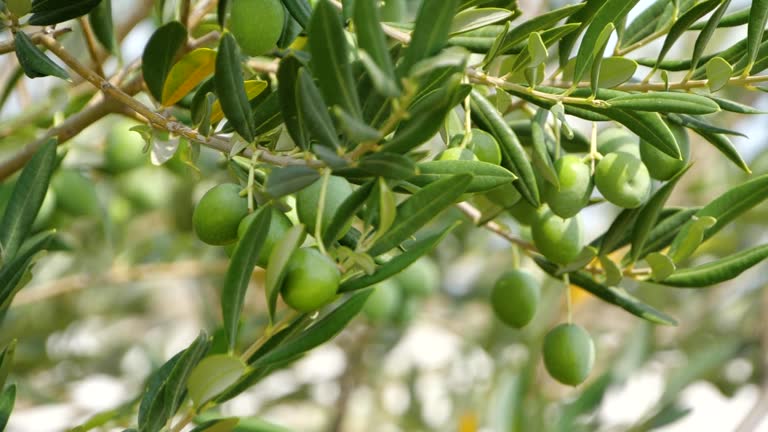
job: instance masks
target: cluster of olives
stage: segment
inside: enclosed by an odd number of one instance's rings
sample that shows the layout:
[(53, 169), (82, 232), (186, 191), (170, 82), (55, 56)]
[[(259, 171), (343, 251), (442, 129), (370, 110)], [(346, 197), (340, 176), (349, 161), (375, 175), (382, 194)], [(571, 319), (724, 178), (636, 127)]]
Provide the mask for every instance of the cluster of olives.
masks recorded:
[[(578, 325), (569, 323), (559, 325), (548, 332), (544, 339), (542, 354), (545, 366), (550, 375), (561, 383), (574, 386), (582, 383), (588, 376), (593, 366), (595, 357), (595, 350), (593, 341), (587, 331)], [(491, 292), (490, 300), (495, 316), (502, 322), (510, 327), (521, 328), (525, 326), (533, 319), (539, 303), (541, 287), (537, 279), (524, 270), (513, 270), (503, 274), (496, 282)]]
[[(652, 179), (667, 181), (683, 170), (690, 156), (689, 140), (683, 128), (672, 126), (683, 156), (680, 160), (672, 158), (624, 129), (616, 128), (603, 130), (597, 137), (597, 150), (602, 155), (592, 174), (591, 161), (587, 158), (568, 153), (555, 161), (554, 168), (559, 184), (559, 189), (548, 182), (541, 184), (541, 195), (545, 205), (536, 209), (507, 188), (492, 191), (485, 196), (505, 207), (520, 224), (530, 226), (532, 239), (538, 251), (548, 259), (563, 266), (574, 261), (585, 247), (580, 211), (589, 204), (595, 185), (606, 201), (623, 208), (637, 208), (644, 204), (650, 195)], [(594, 362), (595, 353), (594, 344), (587, 331), (578, 325), (569, 323), (557, 326), (546, 335), (542, 352), (545, 365), (551, 376), (564, 384), (577, 385), (585, 380)], [(500, 276), (491, 293), (491, 303), (496, 316), (507, 325), (520, 328), (529, 323), (534, 316), (539, 299), (540, 288), (537, 280), (525, 271), (515, 270)]]

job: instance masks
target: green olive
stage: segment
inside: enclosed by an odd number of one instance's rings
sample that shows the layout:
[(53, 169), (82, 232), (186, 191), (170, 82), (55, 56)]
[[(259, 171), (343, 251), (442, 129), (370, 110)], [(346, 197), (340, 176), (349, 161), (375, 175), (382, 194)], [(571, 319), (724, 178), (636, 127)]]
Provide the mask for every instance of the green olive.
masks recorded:
[(111, 126), (107, 135), (104, 154), (105, 162), (105, 168), (111, 173), (116, 174), (131, 170), (145, 164), (149, 161), (149, 155), (142, 151), (146, 144), (143, 138), (137, 133), (129, 129), (139, 124), (131, 121), (120, 121)]
[(418, 260), (392, 278), (402, 287), (404, 293), (409, 296), (419, 297), (426, 296), (430, 294), (439, 288), (440, 280), (439, 270), (436, 264), (428, 257), (423, 257)]
[[(269, 257), (276, 244), (292, 226), (291, 222), (285, 214), (276, 209), (271, 209), (272, 214), (266, 239), (261, 247), (257, 260), (257, 265), (264, 267), (267, 265)], [(242, 239), (249, 225), (256, 219), (257, 213), (253, 212), (244, 218), (240, 223), (237, 231), (238, 239)]]
[(236, 241), (238, 228), (241, 221), (248, 213), (247, 199), (240, 196), (241, 187), (235, 184), (225, 183), (216, 186), (206, 192), (198, 203), (193, 213), (193, 224), (196, 234), (203, 242), (213, 245), (225, 245)]
[(536, 222), (532, 224), (532, 235), (534, 243), (538, 250), (548, 259), (556, 263), (563, 265), (570, 263), (578, 257), (584, 247), (584, 235), (580, 217), (578, 214), (572, 218), (564, 219), (554, 214), (550, 209), (543, 211), (540, 217)]
[(598, 152), (604, 155), (621, 151), (622, 152), (629, 153), (639, 158), (639, 152), (638, 137), (631, 132), (625, 129), (616, 127), (613, 127), (602, 130), (597, 137), (597, 148)]
[(401, 288), (397, 283), (390, 279), (379, 283), (373, 287), (374, 291), (368, 299), (363, 309), (364, 315), (372, 322), (385, 322), (391, 320), (396, 316), (400, 309), (402, 297)]
[(544, 363), (549, 374), (558, 381), (564, 384), (574, 386), (578, 385), (585, 381), (594, 365), (595, 355), (594, 343), (586, 330), (576, 324), (561, 324), (548, 332), (545, 337), (542, 351)]
[(300, 312), (312, 312), (333, 301), (336, 296), (336, 292), (339, 286), (341, 275), (336, 265), (332, 260), (315, 249), (309, 248), (300, 248), (293, 253), (287, 265), (283, 282), (281, 288), (282, 297), (287, 305)]
[(560, 217), (567, 218), (572, 217), (588, 204), (594, 186), (589, 164), (583, 161), (581, 157), (574, 155), (566, 155), (557, 160), (555, 164), (555, 170), (558, 176), (559, 184), (559, 189), (546, 181), (542, 193), (544, 201), (548, 204), (551, 210)]
[(542, 209), (533, 207), (526, 199), (520, 199), (517, 203), (507, 208), (508, 213), (516, 219), (521, 225), (525, 225), (527, 226), (532, 225), (539, 219)]
[(483, 130), (479, 129), (472, 129), (472, 138), (469, 147), (475, 155), (479, 161), (500, 165), (502, 157), (500, 147), (494, 136)]
[(520, 270), (513, 270), (505, 273), (496, 281), (491, 293), (491, 304), (497, 318), (508, 325), (517, 328), (521, 328), (528, 324), (534, 317), (540, 298), (540, 286), (538, 282), (530, 273)]
[(244, 52), (250, 56), (259, 56), (265, 54), (275, 47), (283, 31), (285, 11), (280, 0), (233, 0), (231, 9), (230, 30)]
[[(311, 234), (315, 233), (318, 209), (323, 181), (320, 179), (296, 194), (296, 209), (299, 221), (307, 227), (307, 232)], [(338, 209), (347, 197), (354, 192), (350, 184), (345, 178), (336, 176), (330, 176), (328, 180), (323, 211), (322, 224), (322, 228), (325, 229), (331, 221)], [(346, 233), (346, 228), (342, 233)]]
[(690, 142), (686, 131), (684, 127), (678, 125), (670, 124), (670, 128), (674, 135), (678, 144), (683, 159), (676, 159), (666, 154), (654, 146), (643, 140), (640, 143), (640, 152), (641, 160), (647, 168), (649, 173), (652, 178), (663, 181), (669, 180), (684, 168), (690, 158)]
[(595, 184), (606, 200), (620, 207), (627, 208), (636, 208), (643, 204), (649, 195), (651, 187), (651, 179), (647, 169), (640, 159), (628, 153), (619, 152), (606, 155), (601, 159), (596, 168), (595, 177)]
[(57, 207), (68, 214), (76, 216), (95, 216), (99, 215), (101, 211), (101, 207), (95, 186), (93, 182), (78, 171), (65, 168), (54, 175), (51, 181), (51, 186), (56, 194), (57, 202)]

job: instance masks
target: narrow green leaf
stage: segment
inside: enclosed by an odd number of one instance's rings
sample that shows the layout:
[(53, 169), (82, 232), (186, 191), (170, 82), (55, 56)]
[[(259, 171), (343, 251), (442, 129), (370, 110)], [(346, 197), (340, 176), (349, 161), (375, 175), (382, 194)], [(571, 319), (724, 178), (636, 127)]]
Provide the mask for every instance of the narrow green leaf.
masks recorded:
[(748, 138), (745, 134), (736, 130), (728, 129), (713, 125), (704, 119), (698, 116), (696, 116), (681, 114), (667, 113), (666, 116), (670, 121), (679, 125), (687, 127), (693, 130), (701, 129), (706, 132), (743, 137)]
[(162, 94), (166, 78), (173, 65), (176, 56), (182, 46), (186, 43), (187, 37), (187, 32), (186, 27), (177, 21), (171, 21), (157, 29), (151, 36), (144, 49), (142, 57), (142, 70), (144, 80), (152, 96), (158, 101), (162, 100)]
[(674, 263), (678, 263), (689, 257), (701, 244), (705, 240), (704, 235), (706, 231), (717, 223), (717, 219), (711, 216), (701, 216), (695, 215), (692, 220), (682, 227), (680, 231), (675, 238), (669, 250), (668, 255)]
[(328, 246), (333, 243), (342, 233), (343, 229), (349, 225), (350, 221), (354, 218), (357, 213), (363, 206), (370, 195), (374, 185), (374, 181), (372, 180), (360, 186), (342, 202), (331, 220), (327, 225), (323, 234), (323, 243)]
[(457, 11), (459, 0), (424, 0), (421, 5), (416, 20), (410, 43), (405, 51), (404, 56), (397, 68), (399, 76), (407, 76), (410, 72), (411, 67), (421, 60), (436, 54), (443, 48), (448, 38), (451, 29), (451, 25)]
[(280, 107), (279, 92), (272, 92), (259, 104), (255, 106), (252, 105), (254, 128), (254, 134), (257, 136), (264, 134), (276, 128), (284, 121)]
[(526, 40), (532, 32), (544, 30), (552, 28), (561, 20), (574, 14), (584, 7), (584, 3), (569, 5), (538, 15), (531, 19), (511, 29), (506, 35), (499, 50), (500, 54), (506, 53), (514, 48), (517, 44)]
[(634, 209), (624, 209), (619, 213), (606, 231), (591, 244), (595, 245), (599, 245), (599, 255), (607, 255), (630, 242), (630, 231), (627, 227), (635, 225), (638, 216), (641, 210), (639, 207)]
[(286, 9), (293, 18), (295, 20), (300, 24), (302, 28), (306, 29), (309, 25), (312, 12), (312, 8), (307, 0), (281, 0)]
[(399, 96), (401, 92), (395, 79), (377, 65), (371, 56), (363, 50), (359, 50), (358, 56), (363, 66), (368, 73), (374, 88), (383, 96), (391, 97), (395, 97)]
[(665, 12), (675, 7), (672, 0), (657, 0), (640, 12), (627, 27), (622, 36), (620, 42), (620, 47), (626, 47), (631, 46), (653, 34), (658, 28), (667, 28), (671, 25), (672, 15)]
[(35, 153), (33, 157), (27, 164), (17, 180), (7, 204), (0, 226), (0, 245), (2, 249), (2, 257), (5, 262), (14, 257), (29, 234), (47, 192), (52, 174), (57, 162), (56, 153), (57, 140), (51, 139)]
[(651, 196), (647, 203), (643, 205), (638, 215), (637, 220), (632, 229), (632, 247), (630, 252), (631, 262), (635, 262), (640, 258), (640, 254), (651, 231), (657, 223), (663, 207), (682, 176), (687, 172), (691, 165), (688, 165), (665, 184)]
[(695, 42), (691, 62), (690, 70), (695, 70), (698, 66), (706, 47), (719, 24), (727, 8), (728, 8), (732, 0), (717, 0), (721, 4), (716, 11), (710, 16)]
[[(747, 24), (749, 20), (750, 12), (750, 8), (746, 8), (728, 14), (722, 17), (718, 23), (717, 28), (722, 28), (735, 27)], [(710, 22), (707, 20), (696, 24), (688, 28), (691, 30), (701, 30)]]
[(171, 372), (168, 376), (167, 380), (164, 385), (162, 403), (169, 412), (171, 418), (182, 404), (186, 396), (187, 382), (194, 368), (206, 354), (210, 348), (210, 340), (207, 334), (202, 330), (198, 336), (183, 353)]
[(424, 187), (439, 180), (454, 176), (459, 174), (466, 173), (472, 174), (473, 178), (464, 192), (469, 193), (484, 192), (499, 186), (510, 183), (516, 180), (516, 176), (508, 170), (500, 166), (486, 162), (469, 160), (438, 160), (425, 162), (418, 164), (418, 174), (408, 179), (408, 181), (420, 187)]
[[(542, 41), (545, 47), (548, 48), (558, 41), (562, 40), (563, 37), (575, 31), (580, 27), (580, 23), (572, 23), (545, 30), (540, 33)], [(530, 53), (528, 49), (521, 49), (515, 60), (515, 62), (511, 69), (512, 73), (519, 71), (530, 63)]]
[(375, 237), (373, 237), (374, 241), (386, 234), (395, 221), (397, 213), (397, 202), (394, 194), (384, 178), (379, 177), (377, 190), (378, 194), (378, 223)]
[(271, 320), (274, 320), (277, 301), (278, 297), (285, 274), (286, 267), (294, 251), (300, 247), (305, 237), (305, 229), (304, 225), (300, 224), (292, 227), (282, 237), (275, 246), (269, 257), (265, 278), (265, 291), (268, 308)]
[(310, 21), (308, 30), (309, 40), (309, 51), (312, 57), (312, 72), (318, 80), (319, 86), (325, 100), (329, 106), (338, 105), (351, 114), (357, 117), (362, 117), (362, 112), (350, 64), (346, 38), (340, 16), (337, 11), (328, 0), (320, 0), (316, 5)]
[(370, 141), (379, 141), (382, 137), (381, 132), (346, 112), (340, 107), (336, 106), (331, 110), (337, 122), (339, 128), (349, 140), (355, 143), (360, 143)]
[(3, 390), (0, 396), (0, 430), (5, 430), (9, 419), (13, 410), (15, 404), (16, 390), (16, 385), (12, 384)]
[(629, 110), (656, 112), (667, 112), (689, 114), (708, 114), (720, 111), (719, 106), (708, 97), (688, 93), (676, 92), (651, 92), (649, 93), (640, 93), (617, 97), (609, 100), (611, 107)]
[(591, 67), (590, 81), (593, 92), (596, 96), (598, 90), (601, 86), (599, 80), (604, 53), (608, 42), (615, 29), (615, 25), (612, 23), (608, 23), (598, 37), (596, 41), (596, 44), (593, 52), (594, 60)]
[(763, 37), (768, 16), (768, 0), (753, 0), (750, 8), (747, 35), (746, 58), (746, 65), (743, 74), (748, 75), (756, 61)]
[(318, 88), (305, 68), (301, 68), (298, 72), (295, 91), (299, 108), (301, 121), (319, 145), (332, 149), (338, 149), (341, 145), (332, 120)]
[(690, 221), (693, 216), (700, 208), (686, 208), (684, 209), (665, 209), (665, 211), (672, 210), (676, 211), (668, 216), (661, 219), (651, 231), (645, 243), (645, 246), (638, 257), (641, 259), (649, 253), (661, 250), (668, 246), (673, 240), (676, 235), (684, 225)]
[(255, 221), (249, 224), (244, 234), (236, 244), (226, 275), (220, 299), (222, 311), (223, 323), (229, 345), (229, 350), (233, 351), (237, 341), (237, 334), (239, 327), (240, 318), (248, 286), (262, 247), (269, 231), (272, 212), (270, 206), (259, 208)]
[(198, 425), (193, 429), (189, 432), (230, 432), (234, 431), (236, 426), (241, 422), (240, 418), (236, 417), (232, 417), (228, 418), (223, 418), (210, 420)]
[(0, 310), (7, 308), (20, 288), (19, 284), (32, 262), (34, 257), (41, 251), (47, 248), (52, 242), (54, 231), (47, 231), (33, 236), (24, 243), (19, 251), (14, 258), (4, 262), (0, 269)]
[(255, 137), (253, 131), (253, 119), (248, 98), (245, 89), (243, 75), (241, 70), (239, 49), (235, 40), (231, 33), (225, 33), (221, 39), (216, 59), (216, 65), (214, 77), (216, 92), (220, 102), (222, 110), (235, 131), (248, 143), (252, 142)]
[(30, 78), (34, 78), (50, 76), (54, 76), (66, 80), (70, 79), (67, 71), (62, 68), (45, 55), (32, 41), (30, 37), (22, 31), (18, 31), (14, 38), (15, 55), (26, 76)]
[(712, 93), (716, 92), (723, 88), (729, 81), (733, 73), (733, 68), (727, 61), (720, 57), (713, 57), (706, 65), (706, 69), (707, 85)]
[(417, 147), (432, 138), (439, 130), (447, 114), (460, 100), (465, 98), (471, 87), (459, 85), (460, 79), (455, 75), (450, 81), (444, 83), (445, 87), (437, 89), (421, 100), (415, 103), (412, 109), (410, 118), (400, 124), (393, 138), (382, 146), (382, 152), (405, 153)]
[(574, 72), (574, 82), (580, 82), (588, 69), (594, 61), (594, 56), (593, 51), (602, 32), (609, 23), (617, 23), (637, 4), (639, 0), (606, 0), (605, 2), (596, 13), (591, 24), (587, 29), (585, 33), (577, 54)]
[(709, 98), (719, 105), (722, 110), (742, 114), (766, 114), (766, 112), (759, 110), (747, 105), (743, 104), (730, 100), (710, 95)]
[(533, 169), (520, 142), (515, 134), (492, 103), (478, 92), (473, 90), (471, 94), (471, 101), (472, 115), (476, 121), (495, 137), (501, 146), (503, 157), (503, 165), (519, 178), (514, 184), (524, 198), (536, 208), (540, 205), (539, 191)]
[(657, 58), (657, 64), (661, 62), (677, 40), (684, 34), (689, 27), (702, 17), (720, 5), (722, 0), (708, 0), (694, 6), (677, 19), (671, 28), (666, 38)]
[(101, 0), (35, 0), (32, 4), (32, 16), (27, 23), (37, 26), (42, 26), (53, 25), (88, 14), (92, 10), (98, 5)]
[(330, 340), (343, 330), (347, 325), (362, 309), (372, 291), (368, 290), (353, 295), (336, 308), (293, 339), (281, 345), (255, 361), (251, 366), (256, 369), (294, 358)]
[(531, 124), (531, 152), (533, 164), (537, 171), (543, 178), (554, 186), (559, 189), (559, 179), (547, 146), (546, 139), (545, 125), (549, 112), (541, 107), (537, 112)]
[(357, 168), (367, 176), (377, 176), (397, 180), (404, 180), (409, 178), (417, 172), (416, 164), (409, 157), (394, 153), (382, 153), (384, 152), (367, 155), (360, 160)]
[(286, 129), (296, 145), (302, 149), (309, 149), (309, 138), (306, 124), (300, 121), (300, 117), (295, 83), (297, 83), (299, 71), (302, 67), (301, 61), (294, 55), (288, 55), (281, 60), (277, 74), (278, 82), (284, 84), (278, 86), (278, 96), (279, 104), (286, 127)]
[(274, 198), (278, 198), (298, 191), (305, 188), (319, 179), (320, 175), (317, 170), (304, 166), (298, 166), (276, 167), (272, 169), (266, 181), (265, 190), (267, 194)]
[(750, 175), (751, 171), (747, 164), (743, 159), (729, 138), (723, 134), (713, 133), (709, 131), (695, 127), (690, 128), (710, 143), (719, 151), (730, 160), (739, 168)]
[(381, 266), (371, 275), (366, 275), (343, 282), (339, 288), (340, 293), (359, 290), (370, 286), (388, 279), (404, 270), (423, 256), (429, 254), (458, 224), (454, 224), (449, 226), (436, 234), (432, 234), (414, 242), (402, 253), (392, 258)]
[(730, 256), (695, 267), (678, 270), (668, 277), (662, 280), (664, 285), (689, 288), (697, 288), (710, 286), (736, 278), (741, 273), (765, 260), (768, 256), (768, 245), (757, 246)]
[(371, 256), (377, 256), (398, 246), (434, 218), (442, 211), (455, 203), (466, 190), (474, 177), (470, 174), (461, 174), (436, 181), (421, 189), (398, 206), (397, 217), (391, 229), (373, 245), (370, 251)]
[(476, 8), (460, 11), (453, 19), (450, 30), (450, 36), (454, 36), (459, 34), (486, 27), (486, 26), (510, 19), (513, 15), (513, 12), (507, 9), (497, 8)]
[[(676, 325), (677, 321), (673, 318), (665, 313), (656, 309), (651, 306), (644, 303), (621, 288), (613, 287), (608, 287), (597, 282), (589, 274), (582, 272), (574, 272), (569, 274), (570, 282), (582, 288), (608, 303), (621, 307), (630, 313), (644, 319), (657, 324), (670, 325)], [(555, 275), (557, 271), (557, 265), (542, 258), (534, 258), (537, 265), (550, 275)]]
[(247, 367), (243, 361), (238, 357), (230, 354), (217, 354), (202, 359), (191, 372), (187, 385), (190, 397), (194, 403), (195, 407), (202, 407), (205, 403), (221, 393), (229, 387), (237, 382), (246, 371)]
[(117, 45), (115, 36), (112, 12), (112, 0), (102, 0), (89, 14), (89, 22), (97, 39), (108, 52), (116, 53)]
[(397, 89), (394, 67), (386, 43), (386, 39), (380, 24), (380, 16), (376, 0), (355, 0), (353, 17), (358, 44), (360, 49), (366, 52), (369, 57), (388, 80), (394, 81)]
[(602, 255), (598, 257), (602, 267), (605, 273), (605, 284), (608, 286), (618, 286), (622, 279), (623, 275), (621, 269), (617, 263), (607, 256)]
[(17, 341), (16, 339), (13, 339), (3, 350), (0, 354), (0, 388), (4, 388), (14, 360)]

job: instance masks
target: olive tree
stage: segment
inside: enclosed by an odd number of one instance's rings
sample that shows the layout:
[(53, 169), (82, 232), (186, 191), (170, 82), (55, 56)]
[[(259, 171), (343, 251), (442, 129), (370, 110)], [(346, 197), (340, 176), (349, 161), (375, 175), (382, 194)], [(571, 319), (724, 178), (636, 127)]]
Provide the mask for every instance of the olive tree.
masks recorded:
[[(764, 41), (768, 1), (753, 1), (746, 10), (729, 10), (730, 0), (658, 0), (637, 11), (638, 0), (587, 0), (532, 14), (513, 0), (316, 0), (211, 0), (143, 1), (130, 6), (107, 0), (9, 0), (1, 2), (3, 21), (12, 37), (0, 44), (0, 51), (18, 62), (5, 81), (0, 105), (20, 100), (35, 78), (54, 77), (50, 102), (37, 101), (2, 122), (3, 145), (0, 294), (3, 316), (13, 313), (14, 298), (48, 263), (43, 253), (80, 253), (92, 260), (103, 259), (104, 236), (132, 237), (129, 229), (115, 230), (143, 209), (164, 206), (173, 210), (176, 230), (195, 233), (182, 249), (228, 257), (213, 303), (206, 305), (217, 322), (153, 371), (137, 398), (80, 426), (81, 432), (112, 423), (139, 431), (201, 431), (272, 430), (216, 415), (218, 407), (350, 328), (361, 313), (373, 324), (385, 326), (406, 315), (407, 298), (429, 296), (439, 272), (432, 261), (448, 239), (467, 239), (485, 232), (507, 241), (510, 263), (495, 273), (486, 301), (501, 324), (518, 329), (536, 323), (544, 329), (536, 343), (546, 371), (557, 381), (583, 390), (580, 406), (594, 407), (605, 392), (607, 373), (588, 329), (572, 314), (573, 297), (587, 294), (655, 326), (676, 326), (679, 320), (646, 290), (699, 289), (730, 281), (768, 257), (768, 245), (745, 241), (701, 258), (708, 241), (768, 198), (768, 175), (753, 174), (730, 138), (742, 132), (722, 126), (722, 120), (761, 114), (750, 102), (768, 76), (768, 46)], [(750, 176), (701, 202), (683, 208), (667, 202), (696, 170), (697, 155), (714, 155)], [(68, 155), (83, 151), (70, 143), (88, 134), (89, 125), (109, 121), (105, 146), (88, 148), (96, 160), (85, 174), (68, 163)], [(11, 415), (18, 386), (4, 382), (14, 369), (15, 340), (0, 355), (0, 425)], [(147, 18), (155, 25), (138, 59), (127, 63), (121, 55), (126, 34)], [(722, 28), (747, 27), (744, 38), (725, 48), (714, 37)], [(672, 399), (664, 399), (646, 421), (680, 418)], [(543, 301), (559, 305), (562, 298), (565, 312), (547, 323), (538, 311)], [(94, 181), (124, 200), (105, 209)], [(608, 224), (584, 215), (600, 205), (613, 210)], [(504, 430), (545, 430), (519, 419)], [(253, 297), (263, 305), (255, 322), (246, 303)], [(542, 284), (556, 285), (556, 300), (542, 291)], [(210, 184), (202, 195), (191, 191), (201, 180)], [(669, 53), (691, 41), (679, 60)], [(7, 340), (26, 337), (5, 331)], [(561, 421), (559, 430), (578, 430)], [(603, 234), (588, 239), (585, 229)]]

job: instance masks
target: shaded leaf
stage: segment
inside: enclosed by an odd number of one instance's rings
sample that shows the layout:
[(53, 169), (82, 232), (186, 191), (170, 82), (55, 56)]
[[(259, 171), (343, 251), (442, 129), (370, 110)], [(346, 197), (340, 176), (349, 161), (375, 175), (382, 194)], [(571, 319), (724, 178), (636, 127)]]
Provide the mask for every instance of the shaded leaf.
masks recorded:
[(216, 91), (222, 110), (235, 131), (248, 143), (252, 142), (255, 137), (253, 133), (253, 120), (244, 85), (243, 75), (241, 70), (239, 49), (235, 40), (231, 33), (225, 33), (221, 39), (216, 59), (214, 79)]
[(30, 78), (34, 78), (50, 76), (54, 76), (66, 80), (70, 79), (67, 71), (62, 68), (45, 55), (32, 41), (30, 37), (22, 31), (18, 31), (14, 38), (14, 45), (16, 57), (26, 76)]
[(266, 181), (265, 190), (271, 197), (278, 198), (298, 191), (305, 188), (319, 179), (320, 175), (317, 170), (305, 166), (297, 165), (299, 166), (276, 167), (272, 169)]
[(444, 47), (450, 32), (453, 19), (455, 17), (459, 0), (424, 0), (419, 10), (410, 42), (397, 69), (400, 76), (405, 76), (409, 74), (411, 67), (421, 60), (436, 54)]
[(35, 0), (32, 4), (31, 12), (33, 13), (28, 22), (29, 24), (39, 26), (53, 25), (88, 14), (92, 10), (97, 6), (101, 0)]
[(469, 160), (437, 160), (418, 164), (418, 169), (419, 173), (415, 176), (409, 178), (408, 181), (420, 187), (424, 187), (427, 185), (452, 176), (464, 173), (472, 174), (472, 179), (464, 192), (471, 193), (486, 191), (501, 185), (510, 183), (516, 180), (516, 176), (505, 168), (497, 165), (485, 162)]
[(162, 100), (164, 84), (167, 76), (171, 69), (178, 51), (183, 47), (187, 39), (187, 31), (185, 27), (177, 21), (171, 21), (157, 29), (152, 35), (145, 46), (142, 57), (142, 70), (144, 80), (152, 96), (158, 101)]

